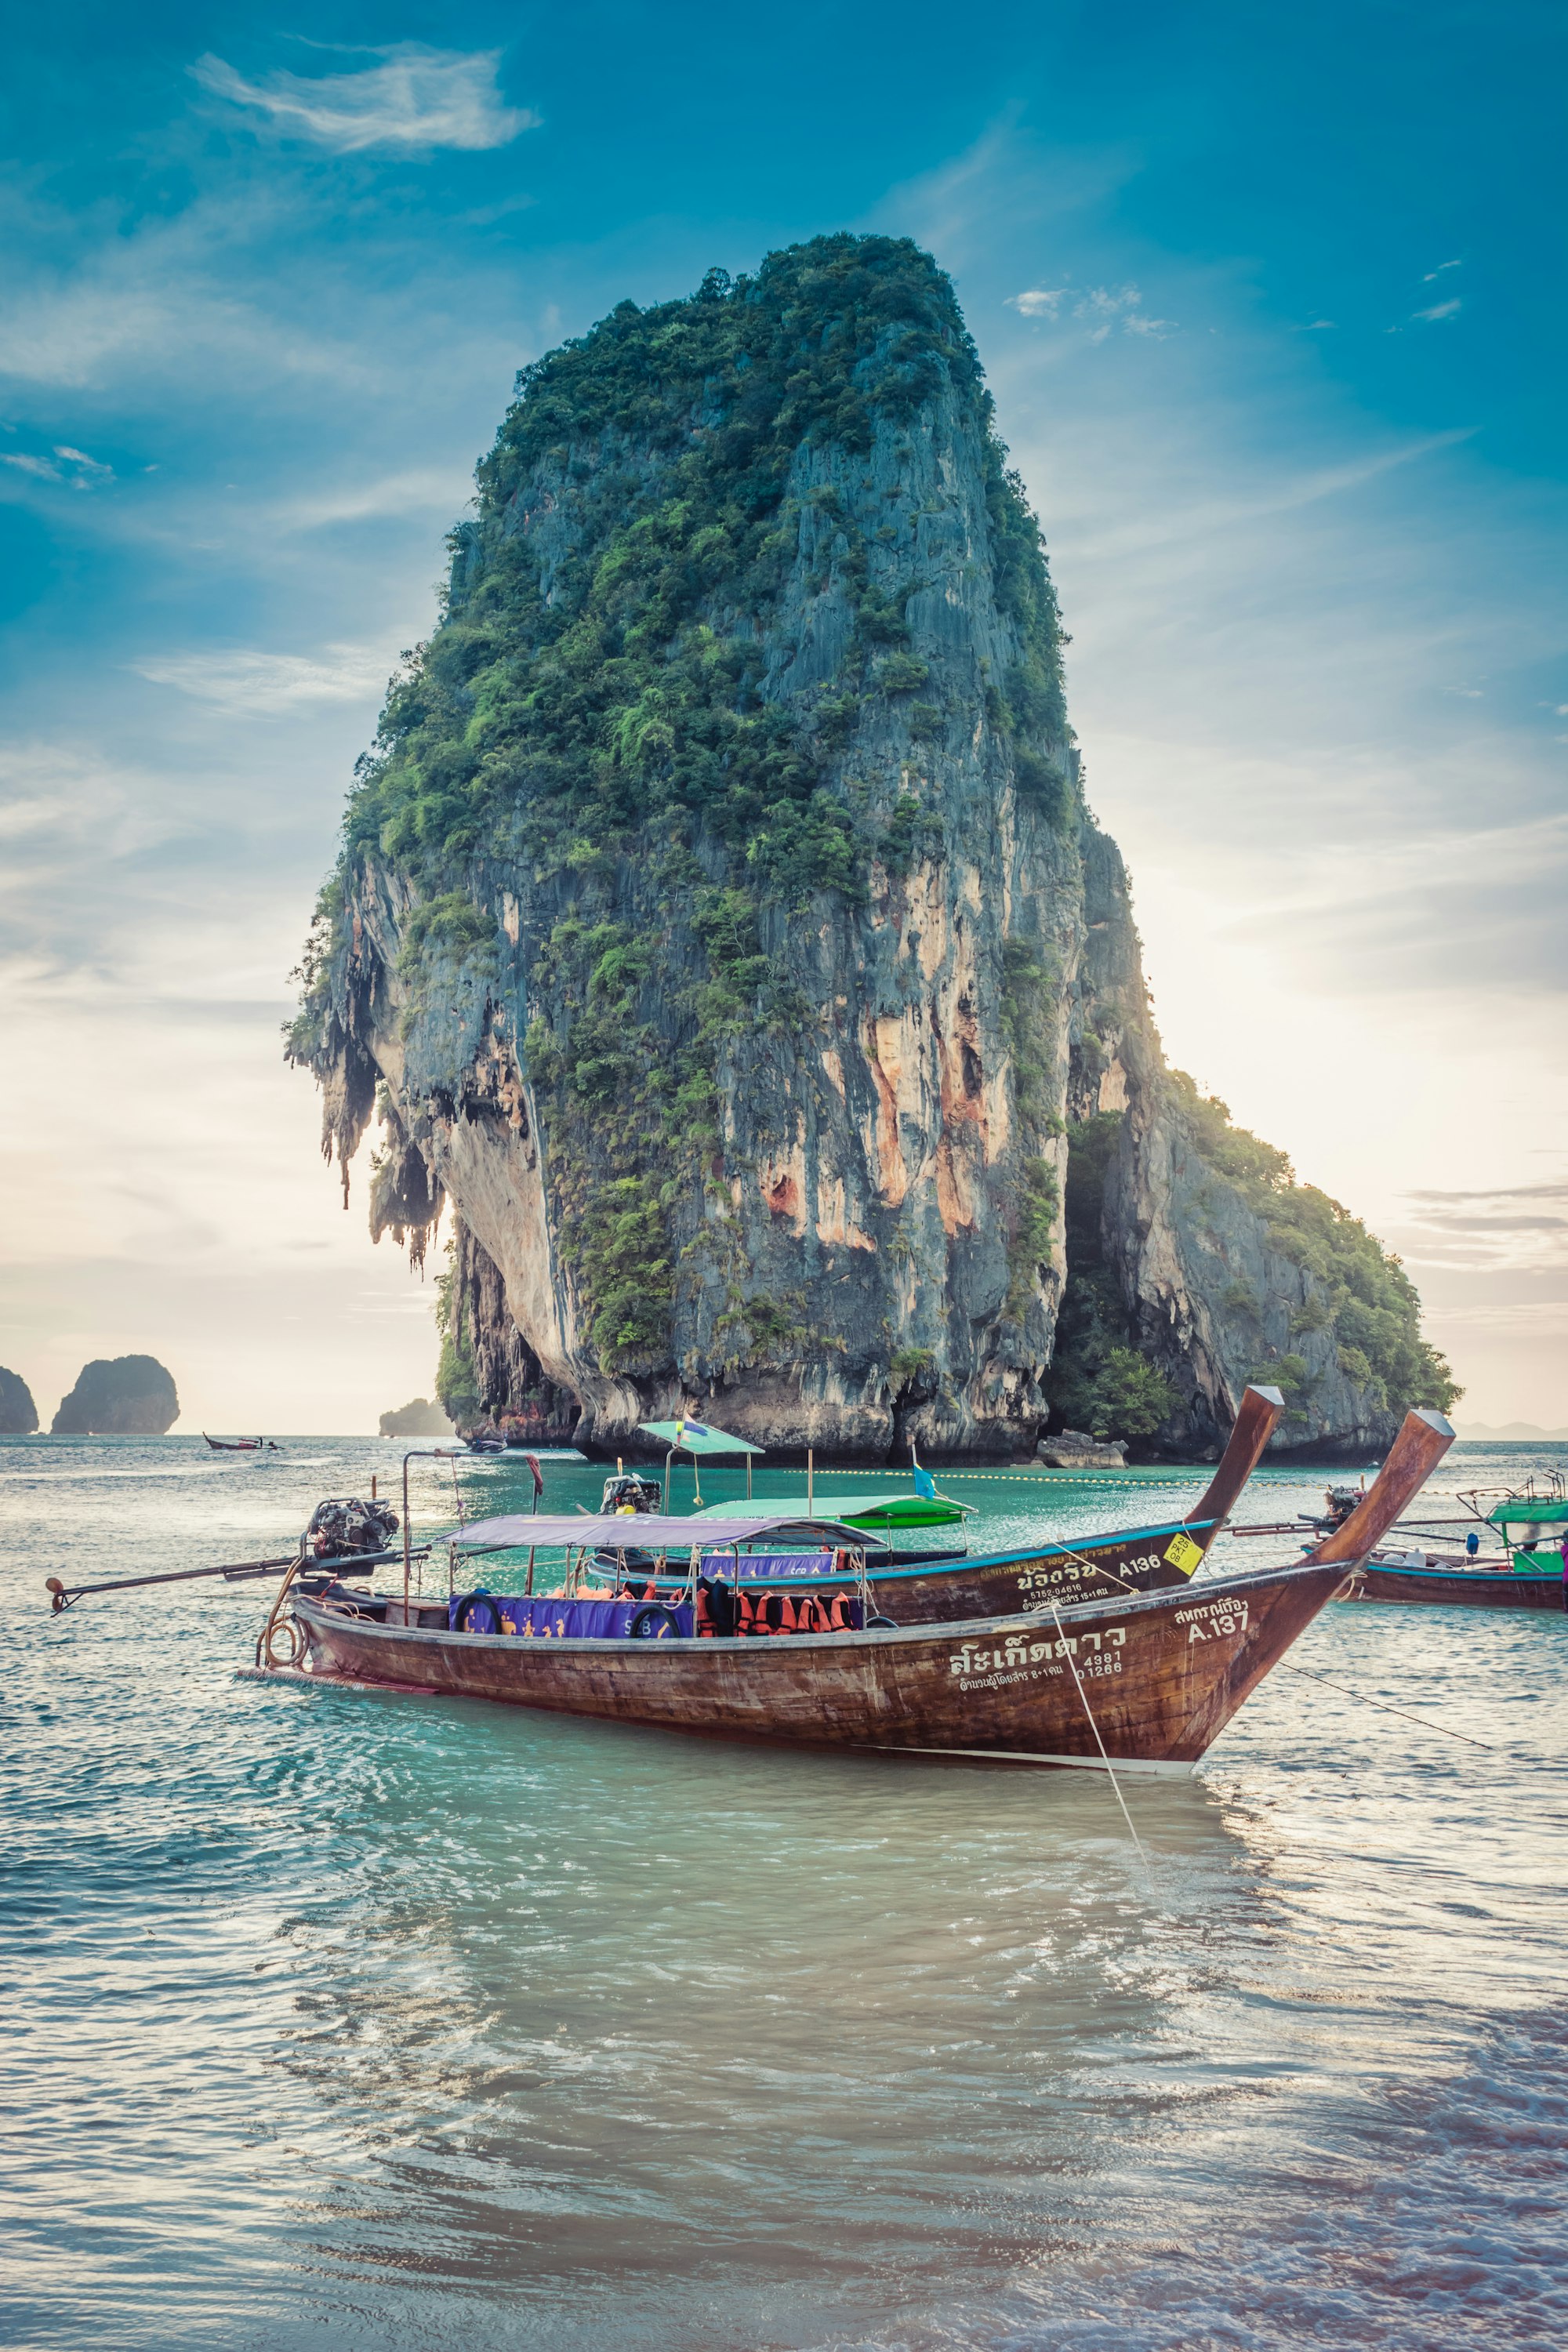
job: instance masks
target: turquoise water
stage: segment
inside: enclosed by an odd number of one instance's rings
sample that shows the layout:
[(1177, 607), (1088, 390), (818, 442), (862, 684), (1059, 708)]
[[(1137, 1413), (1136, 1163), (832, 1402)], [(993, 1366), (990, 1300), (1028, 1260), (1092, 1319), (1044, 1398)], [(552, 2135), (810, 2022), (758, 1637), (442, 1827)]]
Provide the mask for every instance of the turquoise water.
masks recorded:
[[(317, 1497), (388, 1480), (394, 1446), (304, 1439), (265, 1465), (169, 1441), (0, 1441), (0, 1531), (10, 1630), (4, 1684), (6, 2343), (99, 2347), (1560, 2347), (1568, 2336), (1568, 2014), (1566, 1618), (1340, 1607), (1318, 1622), (1291, 1660), (1365, 1696), (1347, 1700), (1297, 1675), (1272, 1676), (1191, 1781), (1129, 1786), (1142, 1864), (1100, 1777), (778, 1754), (471, 1706), (237, 1683), (270, 1587), (170, 1587), (47, 1613), (42, 1577), (126, 1573), (284, 1549)], [(1031, 1479), (953, 1482), (984, 1507), (972, 1540), (1118, 1525), (1190, 1506), (1201, 1476)], [(1554, 1452), (1460, 1447), (1437, 1489), (1516, 1477)], [(1242, 1517), (1288, 1517), (1324, 1483), (1267, 1473), (1243, 1498)], [(475, 1511), (527, 1495), (520, 1465), (463, 1465)], [(597, 1501), (600, 1472), (549, 1464), (548, 1504)], [(1252, 1567), (1289, 1548), (1235, 1545)], [(704, 1473), (710, 1500), (740, 1482)]]

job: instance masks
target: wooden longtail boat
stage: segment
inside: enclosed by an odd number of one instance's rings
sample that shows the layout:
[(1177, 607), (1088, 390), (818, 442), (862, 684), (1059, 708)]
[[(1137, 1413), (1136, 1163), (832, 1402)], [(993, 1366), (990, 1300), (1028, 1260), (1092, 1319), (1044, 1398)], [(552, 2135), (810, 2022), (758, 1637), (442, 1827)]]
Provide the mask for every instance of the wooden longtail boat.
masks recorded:
[(214, 1438), (204, 1431), (203, 1435), (210, 1450), (226, 1452), (247, 1453), (261, 1452), (265, 1442), (259, 1437), (249, 1437), (228, 1441)]
[(1458, 1606), (1468, 1608), (1546, 1610), (1561, 1613), (1568, 1605), (1568, 1586), (1560, 1565), (1548, 1571), (1521, 1571), (1501, 1564), (1490, 1569), (1475, 1569), (1456, 1559), (1449, 1561), (1432, 1560), (1417, 1569), (1405, 1557), (1374, 1557), (1358, 1571), (1352, 1591), (1342, 1596), (1348, 1600), (1372, 1602)]
[(993, 1615), (972, 1622), (755, 1640), (555, 1638), (447, 1629), (464, 1603), (354, 1594), (341, 1587), (289, 1604), (310, 1678), (500, 1702), (714, 1736), (1040, 1764), (1185, 1769), (1196, 1762), (1254, 1688), (1382, 1537), (1453, 1440), (1450, 1426), (1436, 1413), (1411, 1414), (1365, 1503), (1304, 1562), (1181, 1590), (1080, 1600), (1067, 1620), (1050, 1597), (1027, 1614)]
[(449, 1633), (426, 1624), (376, 1622), (361, 1602), (351, 1615), (330, 1597), (296, 1601), (293, 1615), (308, 1640), (311, 1676), (504, 1703), (716, 1736), (816, 1746), (946, 1754), (1037, 1764), (1189, 1769), (1346, 1578), (1343, 1563), (1250, 1573), (1185, 1591), (1080, 1603), (1067, 1622), (1041, 1616), (988, 1618), (963, 1624), (750, 1642), (545, 1640)]
[(1358, 1577), (1353, 1599), (1382, 1603), (1562, 1611), (1568, 1608), (1568, 1569), (1562, 1548), (1568, 1532), (1568, 1500), (1555, 1477), (1552, 1495), (1510, 1493), (1483, 1515), (1473, 1494), (1459, 1496), (1475, 1511), (1476, 1529), (1501, 1541), (1502, 1552), (1489, 1558), (1394, 1543), (1374, 1552)]
[[(1186, 1518), (984, 1555), (931, 1554), (927, 1564), (907, 1553), (886, 1562), (867, 1546), (866, 1576), (874, 1609), (901, 1626), (961, 1620), (1143, 1591), (1185, 1587), (1202, 1563), (1250, 1477), (1283, 1412), (1283, 1399), (1274, 1388), (1248, 1387), (1244, 1392), (1224, 1454), (1205, 1493)], [(689, 1521), (690, 1539), (706, 1547), (723, 1545), (722, 1523), (710, 1512)], [(468, 1530), (466, 1547), (512, 1523), (494, 1519)], [(520, 1517), (510, 1539), (516, 1545), (529, 1543), (528, 1522)], [(803, 1565), (799, 1580), (823, 1582)], [(832, 1512), (832, 1497), (823, 1496), (824, 1511)]]

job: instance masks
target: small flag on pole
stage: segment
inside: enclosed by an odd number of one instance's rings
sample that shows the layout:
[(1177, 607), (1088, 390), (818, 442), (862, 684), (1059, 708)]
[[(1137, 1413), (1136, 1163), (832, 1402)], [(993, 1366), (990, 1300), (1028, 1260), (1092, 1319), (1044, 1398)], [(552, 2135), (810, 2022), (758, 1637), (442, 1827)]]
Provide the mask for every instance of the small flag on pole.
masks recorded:
[(913, 1466), (913, 1478), (916, 1494), (922, 1499), (932, 1500), (936, 1498), (936, 1491), (932, 1475), (917, 1463)]
[(677, 1419), (675, 1442), (678, 1446), (683, 1445), (688, 1436), (707, 1437), (711, 1433), (709, 1426), (683, 1414)]

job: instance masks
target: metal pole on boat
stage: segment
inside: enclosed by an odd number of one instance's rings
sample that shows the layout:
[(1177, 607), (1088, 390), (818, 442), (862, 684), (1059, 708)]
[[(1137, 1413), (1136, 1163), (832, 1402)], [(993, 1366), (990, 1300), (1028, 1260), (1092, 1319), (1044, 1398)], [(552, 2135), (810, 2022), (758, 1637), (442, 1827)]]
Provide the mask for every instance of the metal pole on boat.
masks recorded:
[(409, 1493), (408, 1465), (412, 1455), (405, 1454), (403, 1461), (403, 1599), (404, 1604), (403, 1625), (406, 1628), (408, 1620), (411, 1567), (411, 1543), (409, 1525)]
[(814, 1514), (814, 1448), (807, 1447), (807, 1496), (808, 1517)]
[[(411, 1546), (408, 1465), (415, 1458), (450, 1459), (455, 1465), (458, 1455), (456, 1449), (414, 1449), (404, 1455), (402, 1467), (404, 1584), (404, 1626), (407, 1626), (409, 1618), (412, 1556)], [(459, 1517), (462, 1508), (459, 1496)]]

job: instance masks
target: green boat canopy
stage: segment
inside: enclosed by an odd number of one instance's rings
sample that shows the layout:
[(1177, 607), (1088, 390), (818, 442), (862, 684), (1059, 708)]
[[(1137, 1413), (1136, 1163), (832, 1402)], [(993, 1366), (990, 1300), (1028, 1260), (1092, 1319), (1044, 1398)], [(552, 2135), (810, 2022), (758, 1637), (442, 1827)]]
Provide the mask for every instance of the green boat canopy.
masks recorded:
[(1521, 1527), (1568, 1525), (1568, 1497), (1537, 1497), (1533, 1498), (1515, 1498), (1500, 1503), (1488, 1515), (1489, 1523), (1498, 1526)]
[[(928, 1498), (912, 1492), (856, 1496), (829, 1493), (814, 1489), (814, 1506), (826, 1515), (846, 1524), (861, 1528), (935, 1527), (955, 1523), (974, 1508), (940, 1495)], [(784, 1512), (801, 1507), (801, 1496), (752, 1498), (746, 1508), (759, 1512)], [(734, 1512), (737, 1507), (732, 1503), (712, 1505), (692, 1515), (695, 1518), (719, 1518)]]
[(682, 1422), (662, 1421), (638, 1424), (640, 1432), (655, 1438), (660, 1444), (697, 1458), (725, 1456), (760, 1455), (765, 1450), (708, 1424), (688, 1420)]

